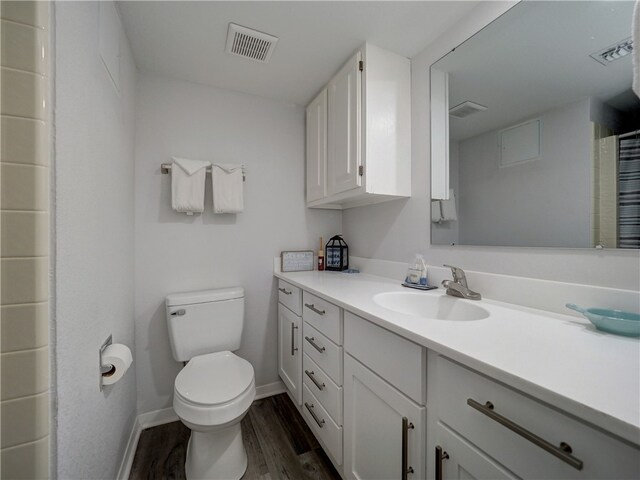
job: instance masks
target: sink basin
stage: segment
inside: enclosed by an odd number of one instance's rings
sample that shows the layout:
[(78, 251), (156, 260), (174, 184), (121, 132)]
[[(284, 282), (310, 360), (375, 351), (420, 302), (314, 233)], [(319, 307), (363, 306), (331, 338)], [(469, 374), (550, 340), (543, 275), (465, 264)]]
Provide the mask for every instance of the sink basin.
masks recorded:
[(430, 319), (463, 321), (478, 320), (485, 319), (490, 315), (488, 311), (482, 307), (454, 297), (443, 295), (432, 295), (423, 293), (403, 292), (388, 292), (375, 295), (373, 299), (375, 303), (382, 307), (395, 312), (403, 314), (417, 316)]

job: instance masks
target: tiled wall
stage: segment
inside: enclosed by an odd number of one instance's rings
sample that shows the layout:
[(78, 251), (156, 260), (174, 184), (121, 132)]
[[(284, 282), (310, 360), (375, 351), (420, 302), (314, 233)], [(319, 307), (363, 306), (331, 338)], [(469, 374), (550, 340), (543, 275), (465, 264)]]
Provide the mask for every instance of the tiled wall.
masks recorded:
[(49, 478), (49, 330), (48, 326), (49, 270), (49, 118), (48, 107), (49, 2), (16, 2), (2, 1), (0, 10), (1, 24), (1, 195), (0, 199), (1, 233), (1, 337), (0, 353), (1, 382), (0, 425), (1, 451), (0, 478)]
[(591, 123), (593, 139), (592, 163), (593, 167), (592, 206), (592, 232), (593, 244), (611, 248), (617, 247), (618, 239), (617, 220), (618, 214), (617, 197), (618, 191), (617, 187), (618, 141), (612, 130), (602, 125)]

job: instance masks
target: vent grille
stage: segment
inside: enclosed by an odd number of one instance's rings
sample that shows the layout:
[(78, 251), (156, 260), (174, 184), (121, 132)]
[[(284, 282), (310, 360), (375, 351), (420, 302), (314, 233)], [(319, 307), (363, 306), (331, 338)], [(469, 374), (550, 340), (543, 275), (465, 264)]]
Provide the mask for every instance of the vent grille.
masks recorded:
[(275, 48), (278, 38), (267, 34), (238, 25), (230, 23), (227, 37), (226, 52), (235, 55), (263, 63), (267, 63), (271, 57)]
[(473, 114), (476, 113), (487, 110), (488, 107), (469, 101), (466, 101), (449, 109), (449, 115), (461, 119)]
[(601, 64), (606, 66), (618, 59), (625, 57), (633, 52), (633, 41), (631, 37), (628, 38), (597, 52), (590, 55), (591, 59), (592, 58)]

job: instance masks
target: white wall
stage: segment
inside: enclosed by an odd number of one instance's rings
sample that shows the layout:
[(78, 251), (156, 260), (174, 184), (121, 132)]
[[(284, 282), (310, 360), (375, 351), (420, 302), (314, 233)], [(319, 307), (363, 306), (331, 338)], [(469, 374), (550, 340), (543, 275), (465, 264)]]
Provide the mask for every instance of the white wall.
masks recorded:
[(136, 413), (136, 379), (133, 367), (119, 383), (100, 393), (98, 355), (99, 346), (112, 333), (115, 342), (134, 347), (134, 261), (133, 166), (135, 66), (124, 35), (120, 31), (120, 94), (116, 92), (99, 55), (98, 46), (98, 18), (99, 6), (97, 2), (56, 2), (55, 7), (55, 280), (55, 303), (57, 382), (57, 476), (61, 479), (80, 479), (115, 478)]
[[(306, 209), (304, 195), (304, 111), (301, 107), (206, 86), (156, 77), (150, 74), (140, 75), (137, 89), (136, 148), (136, 251), (136, 363), (138, 383), (138, 412), (142, 413), (171, 406), (174, 380), (182, 365), (172, 358), (165, 319), (164, 298), (169, 293), (237, 285), (245, 287), (246, 302), (244, 331), (239, 355), (253, 363), (258, 386), (278, 381), (277, 366), (277, 292), (272, 274), (274, 257), (283, 249), (316, 249), (320, 234), (326, 238), (341, 231), (341, 212)], [(245, 211), (237, 215), (213, 215), (211, 205), (211, 188), (207, 177), (205, 213), (191, 217), (171, 211), (170, 176), (160, 174), (160, 163), (170, 161), (172, 155), (246, 165)]]
[(343, 217), (343, 230), (354, 256), (409, 262), (415, 252), (424, 252), (426, 260), (435, 265), (449, 263), (471, 270), (500, 273), (569, 282), (584, 283), (628, 289), (640, 289), (640, 251), (605, 251), (570, 249), (471, 247), (430, 246), (430, 233), (430, 169), (429, 66), (501, 13), (513, 2), (483, 2), (455, 27), (412, 60), (412, 199), (346, 210)]
[[(440, 223), (435, 223), (431, 222), (431, 240), (433, 244), (440, 245), (453, 245), (459, 243), (460, 220), (455, 221), (447, 221)], [(459, 186), (459, 142), (455, 141), (450, 141), (449, 150), (449, 186), (454, 192), (456, 210), (459, 216), (460, 193)]]
[(459, 142), (459, 220), (460, 228), (459, 243), (465, 245), (495, 245), (563, 247), (591, 247), (592, 185), (593, 166), (591, 160), (592, 146), (589, 99), (585, 99), (537, 115), (541, 123), (541, 152), (537, 159), (504, 167), (500, 167), (500, 147), (499, 130), (490, 131)]

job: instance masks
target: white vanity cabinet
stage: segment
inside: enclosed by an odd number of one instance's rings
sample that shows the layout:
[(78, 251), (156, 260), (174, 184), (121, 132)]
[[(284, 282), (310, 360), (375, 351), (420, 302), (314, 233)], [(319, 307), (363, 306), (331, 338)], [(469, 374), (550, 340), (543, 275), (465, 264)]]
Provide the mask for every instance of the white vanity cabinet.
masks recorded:
[(411, 113), (410, 108), (411, 86), (410, 61), (406, 58), (371, 45), (366, 44), (349, 59), (314, 100), (308, 105), (306, 114), (307, 172), (307, 206), (321, 208), (347, 208), (411, 196)]
[[(429, 393), (429, 443), (427, 457), (431, 469), (430, 478), (459, 478), (461, 467), (476, 478), (485, 478), (606, 479), (640, 479), (640, 450), (557, 410), (541, 402), (439, 355), (429, 354)], [(439, 446), (447, 457), (440, 460), (436, 451)]]
[(344, 410), (344, 476), (349, 479), (370, 479), (374, 478), (415, 479), (425, 478), (424, 440), (425, 436), (426, 412), (424, 405), (425, 391), (425, 349), (403, 338), (350, 313), (345, 311)]
[(301, 294), (301, 289), (279, 279), (278, 290), (279, 299), (278, 310), (278, 328), (279, 332), (278, 353), (278, 367), (279, 375), (285, 385), (292, 400), (299, 406), (302, 402), (302, 341)]

